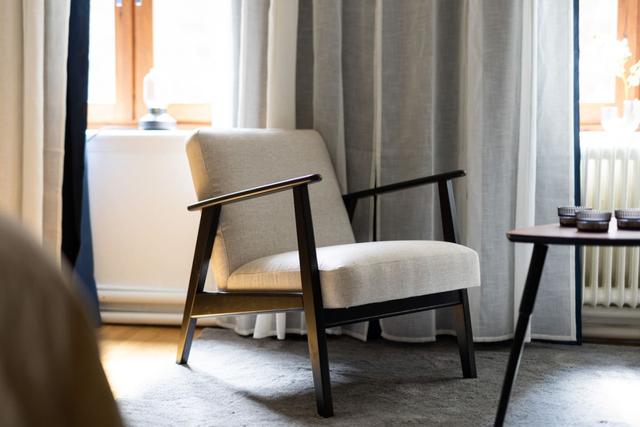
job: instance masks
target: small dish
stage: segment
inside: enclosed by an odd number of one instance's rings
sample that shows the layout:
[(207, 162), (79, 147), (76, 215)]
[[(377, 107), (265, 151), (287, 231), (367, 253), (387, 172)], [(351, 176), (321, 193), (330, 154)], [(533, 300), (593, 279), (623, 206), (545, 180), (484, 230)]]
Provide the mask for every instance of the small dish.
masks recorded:
[(578, 230), (592, 232), (607, 232), (608, 230), (612, 214), (610, 212), (595, 210), (584, 210), (576, 212), (576, 225)]
[(636, 230), (640, 230), (640, 209), (634, 208), (630, 208), (628, 209), (621, 209), (615, 210), (615, 216), (617, 220), (617, 225), (619, 229)]
[(588, 207), (578, 206), (573, 206), (569, 207), (558, 207), (558, 212), (559, 222), (561, 226), (566, 227), (576, 227), (576, 213), (580, 211), (589, 210), (592, 209)]

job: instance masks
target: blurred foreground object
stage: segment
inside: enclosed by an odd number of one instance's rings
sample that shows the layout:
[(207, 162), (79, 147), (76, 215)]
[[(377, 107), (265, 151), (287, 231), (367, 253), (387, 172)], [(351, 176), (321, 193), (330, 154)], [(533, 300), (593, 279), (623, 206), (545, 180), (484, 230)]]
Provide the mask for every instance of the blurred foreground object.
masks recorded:
[(0, 216), (0, 426), (121, 426), (122, 422), (99, 359), (95, 334), (73, 292), (70, 272), (61, 273), (53, 259), (49, 259), (17, 224)]

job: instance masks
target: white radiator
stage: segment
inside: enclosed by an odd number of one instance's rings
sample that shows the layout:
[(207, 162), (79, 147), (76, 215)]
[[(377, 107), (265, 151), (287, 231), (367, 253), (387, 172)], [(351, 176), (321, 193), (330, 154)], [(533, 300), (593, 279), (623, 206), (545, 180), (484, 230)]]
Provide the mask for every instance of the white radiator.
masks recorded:
[[(636, 323), (640, 317), (640, 248), (584, 247), (582, 258), (583, 305), (587, 323), (611, 324)], [(612, 212), (619, 208), (640, 208), (640, 134), (635, 134), (627, 141), (619, 141), (601, 132), (586, 132), (581, 134), (581, 184), (583, 205)], [(606, 333), (608, 336), (621, 334)], [(603, 335), (601, 332), (591, 335)]]

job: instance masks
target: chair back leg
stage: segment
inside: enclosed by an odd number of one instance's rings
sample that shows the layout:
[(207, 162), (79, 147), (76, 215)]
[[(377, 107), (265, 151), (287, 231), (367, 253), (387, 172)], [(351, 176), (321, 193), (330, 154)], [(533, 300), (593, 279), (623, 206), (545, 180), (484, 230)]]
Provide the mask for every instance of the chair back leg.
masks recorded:
[(467, 288), (459, 291), (460, 293), (461, 303), (453, 307), (454, 313), (454, 319), (463, 373), (464, 378), (477, 378), (473, 340), (473, 336), (470, 315)]

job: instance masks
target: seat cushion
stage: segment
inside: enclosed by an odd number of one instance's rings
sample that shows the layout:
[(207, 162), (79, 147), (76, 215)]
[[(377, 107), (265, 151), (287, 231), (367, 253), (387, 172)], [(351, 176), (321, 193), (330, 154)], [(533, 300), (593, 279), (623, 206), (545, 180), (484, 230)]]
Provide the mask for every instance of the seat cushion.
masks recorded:
[[(324, 308), (341, 308), (479, 286), (480, 278), (478, 255), (474, 250), (458, 244), (436, 241), (385, 241), (337, 245), (318, 248), (317, 253)], [(263, 257), (243, 265), (231, 274), (227, 282), (226, 291), (288, 291), (301, 290), (298, 251), (284, 253)]]

